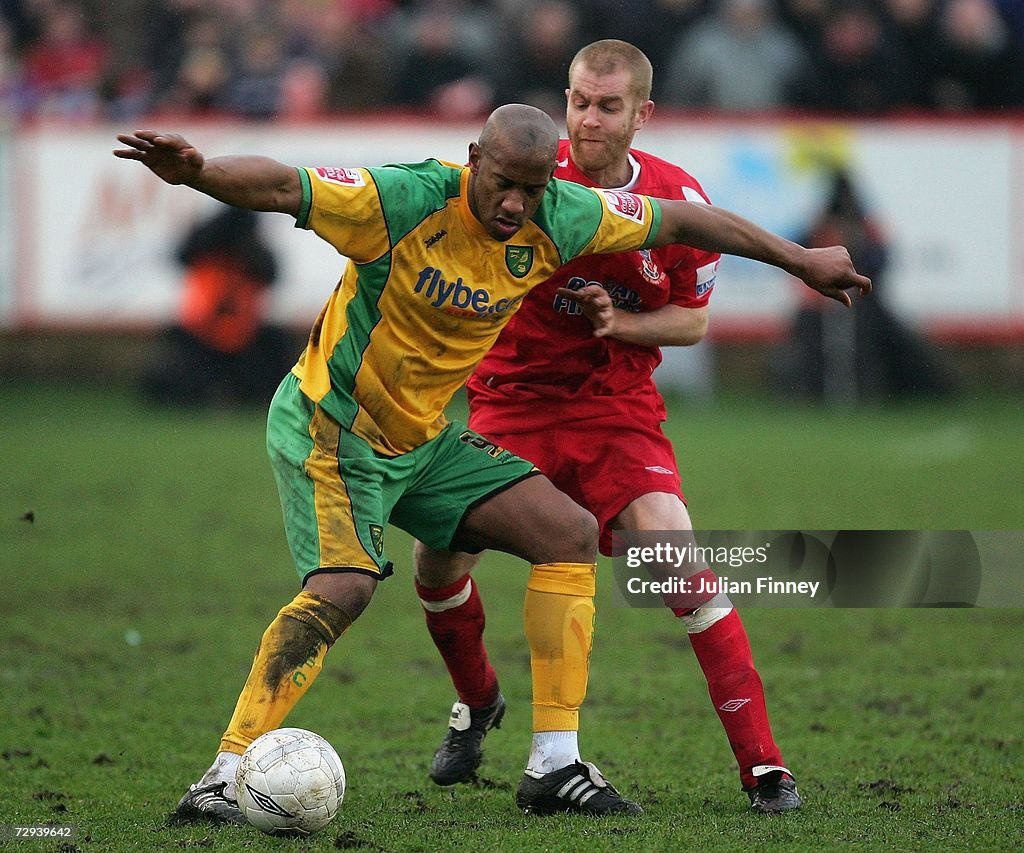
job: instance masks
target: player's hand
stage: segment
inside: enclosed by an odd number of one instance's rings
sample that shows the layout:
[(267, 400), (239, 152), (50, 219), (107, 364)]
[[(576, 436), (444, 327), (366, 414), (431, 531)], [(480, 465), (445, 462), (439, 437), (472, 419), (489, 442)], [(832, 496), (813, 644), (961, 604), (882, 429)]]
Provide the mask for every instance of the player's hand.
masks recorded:
[(186, 184), (198, 177), (202, 171), (204, 163), (204, 157), (199, 151), (178, 134), (139, 130), (132, 134), (118, 134), (117, 139), (129, 148), (113, 150), (114, 157), (136, 160), (142, 163), (168, 184)]
[(557, 293), (576, 302), (580, 307), (583, 313), (592, 323), (595, 337), (604, 337), (615, 333), (616, 310), (607, 291), (599, 285), (591, 284), (577, 290), (566, 288), (558, 288)]
[(801, 265), (798, 269), (793, 271), (809, 287), (828, 297), (836, 300), (849, 308), (853, 303), (848, 291), (856, 289), (863, 295), (870, 293), (872, 288), (871, 279), (856, 272), (847, 249), (843, 245), (830, 247), (805, 249)]

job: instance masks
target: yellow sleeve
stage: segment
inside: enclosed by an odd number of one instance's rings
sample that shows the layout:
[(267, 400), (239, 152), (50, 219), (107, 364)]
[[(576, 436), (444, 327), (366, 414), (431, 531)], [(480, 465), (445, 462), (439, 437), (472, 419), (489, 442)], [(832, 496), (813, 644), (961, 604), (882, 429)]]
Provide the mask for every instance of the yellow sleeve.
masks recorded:
[(595, 188), (594, 192), (602, 198), (602, 216), (600, 224), (591, 241), (584, 250), (582, 254), (613, 253), (646, 248), (654, 240), (660, 226), (661, 209), (650, 197), (628, 192)]
[(303, 201), (296, 219), (296, 227), (309, 229), (336, 248), (339, 253), (358, 263), (363, 263), (375, 260), (388, 252), (390, 248), (389, 234), (376, 185), (370, 172), (363, 168), (307, 167), (298, 169), (303, 191)]

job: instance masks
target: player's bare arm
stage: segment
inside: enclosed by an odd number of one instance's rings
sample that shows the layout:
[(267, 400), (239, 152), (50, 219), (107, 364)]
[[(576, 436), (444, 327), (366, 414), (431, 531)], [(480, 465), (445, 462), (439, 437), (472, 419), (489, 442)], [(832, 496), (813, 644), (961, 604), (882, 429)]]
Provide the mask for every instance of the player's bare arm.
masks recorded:
[(607, 291), (599, 285), (589, 285), (578, 290), (559, 288), (557, 293), (573, 300), (579, 304), (584, 314), (593, 324), (595, 337), (611, 337), (626, 343), (650, 347), (694, 345), (702, 340), (708, 327), (708, 307), (688, 308), (670, 303), (651, 311), (637, 312), (626, 311), (615, 307)]
[(807, 286), (849, 307), (852, 303), (848, 290), (855, 289), (864, 294), (870, 293), (872, 284), (869, 278), (856, 272), (846, 248), (841, 246), (809, 249), (771, 233), (738, 215), (714, 206), (689, 202), (658, 199), (662, 212), (662, 225), (653, 243), (654, 247), (679, 243), (706, 250), (748, 258), (778, 267), (804, 281)]
[(253, 210), (297, 214), (302, 200), (301, 186), (296, 169), (269, 158), (258, 156), (226, 156), (207, 160), (200, 151), (178, 134), (142, 130), (131, 134), (118, 134), (117, 139), (128, 147), (112, 151), (117, 158), (138, 160), (168, 184), (187, 185), (224, 203)]

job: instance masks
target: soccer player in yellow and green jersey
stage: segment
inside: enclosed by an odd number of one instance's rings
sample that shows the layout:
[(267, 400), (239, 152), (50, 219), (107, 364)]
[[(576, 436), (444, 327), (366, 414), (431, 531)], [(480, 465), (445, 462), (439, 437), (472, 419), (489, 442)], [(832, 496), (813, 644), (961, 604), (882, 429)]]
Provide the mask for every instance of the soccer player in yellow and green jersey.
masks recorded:
[(661, 210), (648, 199), (624, 193), (601, 193), (572, 183), (537, 181), (533, 189), (541, 203), (529, 221), (497, 222), (507, 240), (495, 240), (473, 213), (467, 190), (472, 169), (432, 160), (420, 164), (361, 169), (313, 168), (299, 170), (303, 195), (296, 225), (313, 230), (351, 259), (342, 279), (316, 321), (308, 346), (295, 370), (302, 392), (379, 452), (391, 456), (412, 450), (445, 429), (444, 409), (519, 306), (525, 294), (570, 259), (584, 253), (642, 247), (656, 234)]
[[(308, 347), (276, 393), (268, 416), (268, 448), (279, 490), (289, 544), (303, 587), (266, 630), (213, 764), (177, 805), (178, 816), (245, 822), (234, 798), (234, 773), (240, 754), (257, 736), (279, 726), (318, 674), (327, 651), (366, 607), (378, 582), (393, 571), (385, 549), (385, 526), (391, 522), (433, 548), (464, 551), (503, 550), (531, 563), (523, 615), (532, 660), (534, 741), (576, 735), (579, 710), (586, 692), (593, 625), (597, 530), (593, 516), (560, 492), (535, 467), (460, 425), (446, 422), (442, 411), (529, 290), (573, 257), (686, 242), (708, 250), (737, 254), (780, 266), (821, 292), (849, 304), (846, 288), (870, 289), (841, 246), (809, 251), (722, 209), (552, 181), (558, 145), (558, 130), (545, 112), (523, 105), (505, 105), (491, 114), (464, 167), (438, 162), (363, 169), (293, 168), (263, 156), (220, 157), (209, 160), (179, 135), (142, 131), (117, 136), (124, 145), (114, 156), (140, 161), (168, 183), (183, 184), (239, 207), (289, 213), (351, 260), (311, 331)], [(529, 779), (539, 808), (572, 779), (564, 807), (591, 814), (640, 813), (640, 806), (620, 795), (593, 765), (577, 761), (541, 780)]]

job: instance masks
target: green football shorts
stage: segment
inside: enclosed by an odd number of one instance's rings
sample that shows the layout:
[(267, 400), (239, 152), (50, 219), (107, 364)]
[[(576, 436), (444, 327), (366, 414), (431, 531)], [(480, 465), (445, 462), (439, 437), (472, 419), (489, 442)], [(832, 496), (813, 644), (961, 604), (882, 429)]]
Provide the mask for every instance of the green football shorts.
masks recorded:
[(303, 580), (320, 570), (352, 569), (383, 580), (394, 568), (386, 556), (385, 531), (390, 522), (435, 549), (449, 549), (465, 513), (476, 504), (538, 471), (532, 464), (499, 447), (455, 421), (433, 439), (407, 453), (392, 458), (375, 452), (365, 441), (345, 429), (299, 390), (299, 379), (290, 373), (281, 383), (269, 408), (267, 446), (280, 497), (287, 539), (298, 573)]

